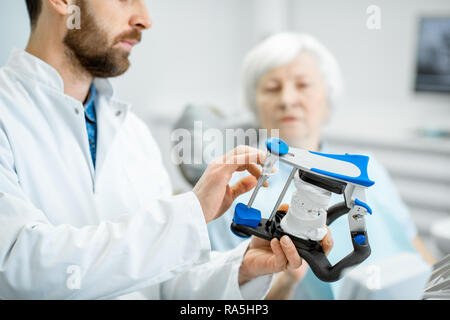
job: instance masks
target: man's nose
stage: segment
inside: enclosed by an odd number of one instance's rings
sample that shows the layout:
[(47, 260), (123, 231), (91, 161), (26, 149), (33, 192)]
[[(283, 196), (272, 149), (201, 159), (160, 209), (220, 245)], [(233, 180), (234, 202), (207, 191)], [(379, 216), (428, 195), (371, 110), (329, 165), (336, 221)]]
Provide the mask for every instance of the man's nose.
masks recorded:
[(147, 7), (144, 1), (145, 0), (138, 0), (140, 1), (136, 1), (135, 10), (136, 13), (133, 15), (130, 21), (130, 25), (134, 28), (136, 28), (140, 30), (141, 31), (148, 29), (152, 26), (152, 21), (149, 14)]

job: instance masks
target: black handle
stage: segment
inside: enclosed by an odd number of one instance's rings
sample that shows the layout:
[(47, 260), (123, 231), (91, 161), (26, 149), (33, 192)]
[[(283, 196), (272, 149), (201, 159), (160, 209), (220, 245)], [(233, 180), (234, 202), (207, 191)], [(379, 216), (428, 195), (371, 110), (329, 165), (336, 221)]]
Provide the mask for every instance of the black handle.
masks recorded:
[[(301, 257), (307, 261), (313, 272), (320, 280), (327, 282), (333, 282), (339, 280), (342, 275), (342, 271), (347, 268), (358, 264), (364, 261), (371, 253), (371, 249), (367, 239), (367, 232), (361, 233), (351, 233), (353, 247), (353, 251), (333, 266), (330, 263), (321, 247), (313, 250), (308, 250), (297, 248), (298, 251)], [(365, 235), (365, 243), (361, 244), (356, 243), (355, 237)]]
[(329, 226), (330, 225), (336, 220), (343, 215), (348, 213), (351, 210), (347, 206), (345, 202), (341, 202), (334, 205), (327, 210), (327, 220), (326, 224)]
[[(340, 279), (344, 269), (358, 264), (364, 261), (371, 254), (371, 249), (368, 240), (367, 232), (350, 232), (353, 247), (353, 251), (333, 266), (330, 263), (321, 246), (318, 246), (311, 250), (307, 250), (296, 247), (301, 257), (307, 261), (313, 272), (320, 280), (327, 282), (333, 282)], [(342, 202), (330, 207), (327, 212), (327, 225), (331, 225), (334, 221), (343, 215), (348, 213), (350, 209), (347, 206), (345, 202)]]
[[(281, 239), (282, 236), (288, 235), (294, 243), (300, 256), (307, 261), (313, 272), (320, 280), (327, 282), (333, 282), (340, 279), (344, 269), (358, 264), (364, 261), (370, 255), (371, 251), (366, 232), (350, 232), (353, 246), (353, 251), (333, 266), (331, 265), (322, 248), (319, 242), (310, 240), (301, 239), (289, 234), (285, 233), (279, 225), (286, 212), (278, 211), (275, 216), (274, 220), (270, 221), (262, 219), (259, 225), (255, 228), (248, 226), (232, 223), (231, 230), (237, 235), (241, 237), (248, 237), (253, 235), (270, 241), (273, 238)], [(329, 225), (341, 216), (348, 213), (350, 209), (346, 206), (345, 201), (330, 207), (327, 212), (327, 225)]]

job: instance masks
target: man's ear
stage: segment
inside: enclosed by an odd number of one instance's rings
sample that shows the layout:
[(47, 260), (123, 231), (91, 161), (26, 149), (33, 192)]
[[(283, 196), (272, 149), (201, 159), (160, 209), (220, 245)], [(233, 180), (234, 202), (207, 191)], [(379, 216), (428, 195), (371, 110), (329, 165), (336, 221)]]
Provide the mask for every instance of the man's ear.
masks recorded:
[(69, 6), (73, 4), (74, 1), (70, 0), (47, 0), (49, 6), (59, 14), (63, 16), (66, 16), (68, 13)]

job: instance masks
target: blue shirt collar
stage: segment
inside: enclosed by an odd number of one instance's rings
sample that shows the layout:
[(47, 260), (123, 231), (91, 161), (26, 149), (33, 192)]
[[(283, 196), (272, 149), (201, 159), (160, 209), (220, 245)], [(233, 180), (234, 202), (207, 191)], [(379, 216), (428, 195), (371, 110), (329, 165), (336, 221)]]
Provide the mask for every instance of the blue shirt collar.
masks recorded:
[(95, 102), (97, 94), (97, 92), (94, 85), (92, 84), (91, 83), (89, 99), (86, 101), (84, 105), (85, 109), (85, 114), (87, 119), (92, 122), (96, 122), (96, 117)]

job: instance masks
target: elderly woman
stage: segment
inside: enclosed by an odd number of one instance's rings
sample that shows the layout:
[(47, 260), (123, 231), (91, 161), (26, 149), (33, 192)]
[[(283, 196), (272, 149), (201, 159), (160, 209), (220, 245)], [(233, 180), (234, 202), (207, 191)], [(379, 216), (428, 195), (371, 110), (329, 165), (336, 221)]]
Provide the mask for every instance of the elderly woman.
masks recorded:
[[(268, 38), (249, 53), (245, 60), (243, 71), (245, 104), (255, 113), (260, 127), (268, 130), (279, 129), (280, 138), (292, 146), (315, 151), (329, 151), (321, 134), (322, 127), (329, 119), (341, 90), (341, 76), (337, 62), (327, 49), (311, 36), (292, 33), (283, 33)], [(373, 209), (374, 215), (369, 217), (367, 224), (373, 254), (363, 263), (370, 263), (402, 252), (419, 250), (430, 262), (431, 258), (421, 244), (407, 208), (400, 198), (386, 170), (372, 158), (369, 167), (369, 175), (377, 184), (367, 190), (367, 200)], [(322, 282), (315, 277), (305, 262), (300, 269), (279, 274), (268, 298), (281, 299), (330, 299), (337, 298), (342, 280), (331, 284)], [(260, 191), (253, 207), (261, 209), (264, 218), (269, 214), (292, 168), (280, 162), (278, 173), (269, 178), (269, 187)], [(229, 229), (234, 212), (229, 212), (208, 226), (213, 250), (225, 250), (235, 247), (242, 239), (232, 234)], [(334, 240), (334, 247), (328, 258), (333, 265), (353, 250), (348, 234), (348, 224), (345, 217), (339, 219), (330, 227)], [(294, 186), (292, 184), (284, 199), (286, 201), (291, 198)], [(247, 202), (250, 194), (240, 197), (239, 202)], [(331, 204), (341, 201), (335, 194)], [(234, 179), (242, 178), (236, 175)]]

